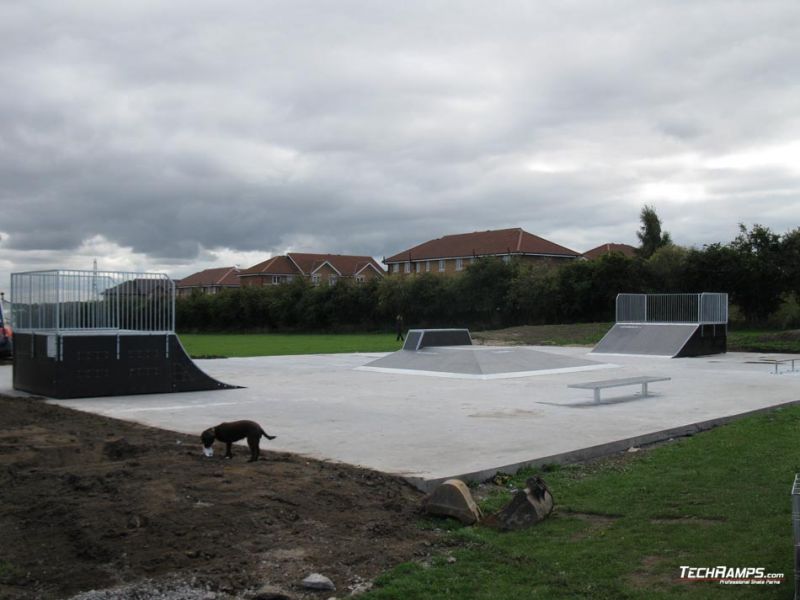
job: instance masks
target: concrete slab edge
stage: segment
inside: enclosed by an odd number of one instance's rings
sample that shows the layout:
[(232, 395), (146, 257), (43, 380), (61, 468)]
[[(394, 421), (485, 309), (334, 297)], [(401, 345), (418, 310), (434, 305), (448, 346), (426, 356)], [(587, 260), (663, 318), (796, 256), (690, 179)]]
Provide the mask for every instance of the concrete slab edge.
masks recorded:
[(638, 447), (706, 431), (742, 418), (790, 406), (800, 405), (800, 399), (775, 405), (756, 409), (736, 414), (671, 428), (660, 431), (627, 438), (586, 448), (477, 471), (428, 479), (421, 477), (399, 475), (407, 482), (426, 494), (448, 479), (458, 479), (468, 482), (484, 482), (499, 472), (512, 474), (525, 467), (533, 467), (549, 464), (570, 464), (607, 456), (622, 452), (631, 447)]

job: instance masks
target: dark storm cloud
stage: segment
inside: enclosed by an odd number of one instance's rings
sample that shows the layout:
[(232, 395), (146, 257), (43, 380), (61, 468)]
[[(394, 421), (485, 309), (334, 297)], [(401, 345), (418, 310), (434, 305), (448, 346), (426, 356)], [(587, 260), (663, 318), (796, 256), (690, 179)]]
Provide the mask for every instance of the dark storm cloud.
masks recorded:
[(796, 226), (800, 165), (783, 152), (800, 134), (799, 7), (793, 0), (752, 3), (712, 1), (664, 2), (520, 2), (488, 3), (244, 2), (231, 6), (206, 2), (68, 3), (34, 2), (0, 4), (0, 177), (4, 270), (58, 259), (64, 251), (107, 252), (107, 260), (146, 266), (169, 265), (185, 273), (241, 251), (251, 261), (259, 253), (308, 250), (388, 255), (432, 237), (470, 230), (519, 226), (581, 251), (605, 241), (634, 242), (640, 205), (654, 203), (677, 243), (692, 244), (731, 239), (738, 221), (763, 223), (780, 231)]

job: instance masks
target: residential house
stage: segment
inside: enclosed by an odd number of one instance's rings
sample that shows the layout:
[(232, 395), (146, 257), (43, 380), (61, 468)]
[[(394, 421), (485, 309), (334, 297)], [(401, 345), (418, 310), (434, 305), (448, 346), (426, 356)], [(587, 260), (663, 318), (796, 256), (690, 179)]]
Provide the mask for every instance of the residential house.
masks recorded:
[(498, 257), (507, 262), (513, 259), (527, 261), (543, 261), (555, 263), (576, 259), (580, 257), (579, 253), (518, 228), (449, 235), (428, 241), (384, 259), (390, 275), (405, 275), (417, 273), (452, 274), (462, 271), (478, 258), (491, 256)]
[(165, 297), (171, 297), (176, 283), (174, 280), (157, 277), (143, 277), (127, 280), (107, 288), (100, 293), (107, 299), (114, 298), (132, 298), (153, 299)]
[(636, 250), (634, 247), (627, 244), (615, 243), (605, 243), (584, 253), (583, 257), (589, 260), (600, 258), (602, 256), (614, 253), (620, 253), (625, 256), (631, 258), (635, 256)]
[(205, 294), (215, 294), (225, 289), (235, 289), (240, 287), (239, 276), (239, 268), (235, 267), (227, 267), (206, 269), (188, 276), (177, 283), (176, 288), (178, 297), (190, 296), (195, 290)]
[(372, 257), (334, 254), (290, 253), (273, 257), (242, 271), (240, 275), (241, 286), (257, 286), (276, 285), (288, 282), (297, 277), (308, 278), (315, 286), (324, 283), (332, 286), (340, 279), (351, 279), (358, 283), (362, 283), (378, 277), (383, 277), (385, 273), (383, 269)]

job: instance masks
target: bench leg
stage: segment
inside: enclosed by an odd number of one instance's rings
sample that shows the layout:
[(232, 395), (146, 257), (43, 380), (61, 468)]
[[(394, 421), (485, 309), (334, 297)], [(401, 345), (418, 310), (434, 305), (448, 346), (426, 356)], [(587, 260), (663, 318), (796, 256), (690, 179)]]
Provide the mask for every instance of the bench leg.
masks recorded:
[(596, 403), (600, 403), (600, 390), (599, 388), (595, 388), (594, 391), (594, 402)]
[(648, 395), (648, 385), (645, 381), (645, 383), (642, 383), (642, 389), (641, 396), (643, 397), (647, 397)]

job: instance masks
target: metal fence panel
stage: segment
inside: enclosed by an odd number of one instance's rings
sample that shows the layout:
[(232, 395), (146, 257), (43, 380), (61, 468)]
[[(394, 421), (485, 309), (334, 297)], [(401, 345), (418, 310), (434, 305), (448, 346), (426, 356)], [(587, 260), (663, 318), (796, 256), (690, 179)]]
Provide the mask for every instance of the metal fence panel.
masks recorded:
[(175, 283), (164, 274), (102, 271), (55, 270), (12, 274), (11, 288), (13, 320), (17, 331), (42, 331), (120, 330), (158, 332), (174, 332), (174, 315)]
[(616, 322), (621, 323), (675, 323), (726, 324), (728, 319), (728, 296), (724, 293), (703, 293), (699, 294), (618, 294), (616, 304)]

